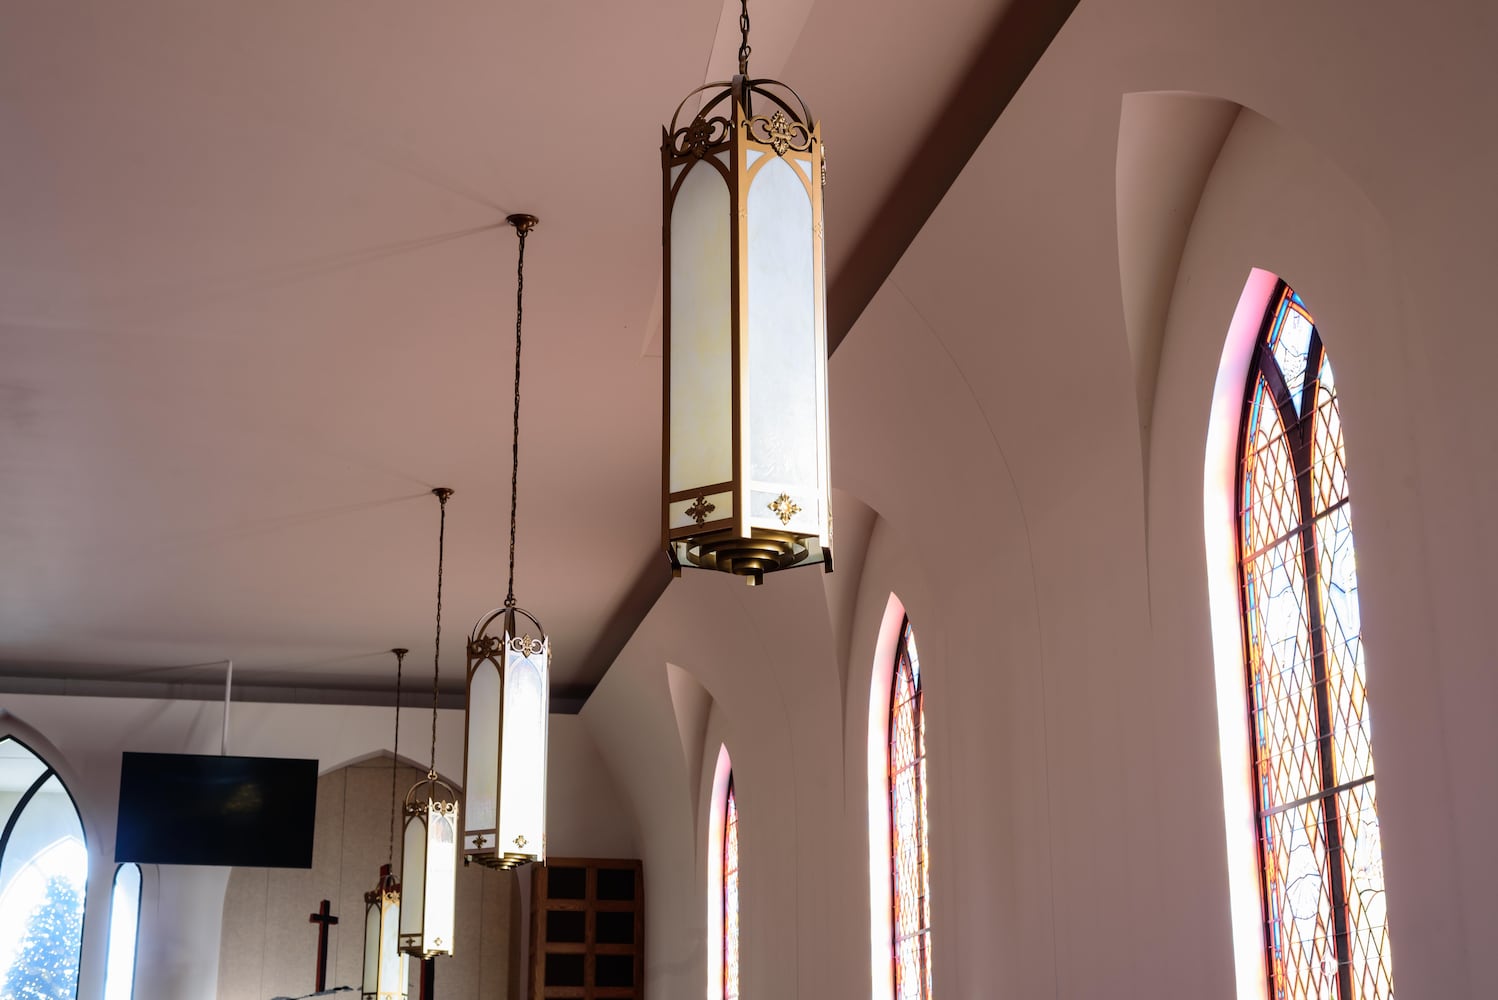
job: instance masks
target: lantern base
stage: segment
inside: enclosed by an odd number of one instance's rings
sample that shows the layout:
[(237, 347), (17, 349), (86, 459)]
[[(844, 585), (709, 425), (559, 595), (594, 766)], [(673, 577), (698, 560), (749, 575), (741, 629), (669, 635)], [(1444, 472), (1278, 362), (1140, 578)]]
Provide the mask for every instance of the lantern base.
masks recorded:
[(802, 565), (822, 564), (828, 572), (831, 567), (831, 550), (823, 547), (817, 536), (753, 528), (749, 538), (720, 533), (700, 537), (673, 540), (667, 548), (674, 568), (679, 569), (683, 565), (726, 572), (745, 577), (750, 586), (759, 586), (765, 573)]
[(532, 855), (510, 854), (499, 856), (491, 854), (482, 855), (465, 855), (464, 864), (476, 864), (496, 870), (513, 870), (531, 863), (535, 863), (538, 859)]

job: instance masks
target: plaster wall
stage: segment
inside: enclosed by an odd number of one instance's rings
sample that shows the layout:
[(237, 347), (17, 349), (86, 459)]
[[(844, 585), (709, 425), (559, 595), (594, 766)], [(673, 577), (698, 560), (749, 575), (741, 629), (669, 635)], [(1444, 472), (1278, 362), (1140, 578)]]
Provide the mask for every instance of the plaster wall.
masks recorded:
[[(122, 751), (218, 753), (222, 735), (222, 705), (208, 702), (6, 694), (0, 697), (0, 734), (14, 733), (46, 758), (63, 777), (78, 804), (91, 850), (79, 997), (102, 997), (120, 762)], [(221, 964), (238, 960), (227, 952), (223, 955), (225, 895), (233, 869), (186, 866), (146, 866), (135, 994), (162, 1000), (197, 1000), (218, 994)], [(629, 814), (614, 788), (587, 731), (575, 716), (551, 717), (548, 849), (555, 855), (637, 856)], [(239, 703), (232, 706), (228, 749), (235, 754), (317, 758), (323, 775), (390, 749), (393, 710), (379, 707)], [(446, 775), (462, 772), (462, 712), (443, 710), (438, 718), (437, 769)], [(429, 748), (429, 709), (403, 708), (401, 756), (425, 759)], [(275, 873), (263, 881), (298, 893), (296, 873)], [(389, 800), (371, 791), (354, 796), (366, 809)], [(333, 814), (322, 810), (331, 785), (320, 789), (320, 825)], [(350, 927), (361, 924), (363, 911), (340, 913)], [(297, 924), (303, 936), (312, 931), (304, 913)], [(371, 880), (375, 868), (345, 882)], [(306, 936), (306, 954), (312, 955), (312, 936)], [(501, 946), (505, 953), (517, 945), (509, 939)], [(308, 913), (324, 895), (314, 893)], [(276, 901), (268, 889), (263, 904)], [(257, 960), (265, 949), (250, 949)], [(498, 905), (488, 892), (484, 902)], [(271, 955), (281, 960), (279, 945)]]
[[(262, 1000), (274, 996), (300, 996), (314, 989), (316, 929), (307, 920), (324, 897), (341, 921), (330, 929), (326, 988), (359, 987), (362, 976), (364, 916), (363, 894), (372, 887), (377, 870), (387, 857), (392, 759), (385, 753), (322, 774), (318, 787), (318, 816), (312, 870), (235, 868), (230, 875), (223, 905), (223, 928), (217, 994), (218, 1000)], [(457, 887), (458, 932), (453, 958), (441, 960), (437, 968), (442, 996), (470, 1000), (508, 1000), (517, 996), (521, 966), (518, 927), (521, 917), (520, 895), (515, 875), (471, 866), (459, 869)], [(396, 772), (400, 795), (426, 772), (403, 762)], [(411, 962), (411, 982), (420, 983), (417, 963)], [(400, 873), (399, 832), (394, 867)]]
[[(836, 574), (779, 573), (760, 589), (690, 571), (666, 591), (582, 713), (632, 802), (649, 885), (647, 976), (654, 995), (695, 996), (706, 980), (704, 801), (718, 741), (732, 752), (741, 824), (743, 985), (748, 996), (868, 997), (871, 985), (866, 765), (868, 687), (878, 626), (891, 591), (910, 609), (927, 681), (936, 989), (957, 997), (1240, 997), (1242, 955), (1235, 953), (1205, 535), (1203, 496), (1209, 419), (1229, 322), (1252, 267), (1282, 274), (1311, 305), (1336, 366), (1348, 444), (1397, 990), (1408, 996), (1483, 996), (1497, 875), (1483, 860), (1498, 818), (1498, 685), (1489, 615), (1498, 475), (1498, 418), (1488, 403), (1498, 344), (1490, 337), (1498, 132), (1481, 112), (1498, 92), (1492, 13), (1479, 4), (1359, 6), (1084, 0), (831, 361), (833, 465), (839, 537), (855, 525)], [(1214, 101), (1211, 137), (1159, 135), (1160, 184), (1190, 174), (1200, 195), (1183, 205), (1135, 175), (1125, 189), (1187, 216), (1171, 240), (1120, 238), (1119, 121), (1127, 94), (1196, 93)], [(698, 759), (670, 671), (688, 671), (713, 700)], [(1164, 298), (1126, 318), (1124, 281)]]

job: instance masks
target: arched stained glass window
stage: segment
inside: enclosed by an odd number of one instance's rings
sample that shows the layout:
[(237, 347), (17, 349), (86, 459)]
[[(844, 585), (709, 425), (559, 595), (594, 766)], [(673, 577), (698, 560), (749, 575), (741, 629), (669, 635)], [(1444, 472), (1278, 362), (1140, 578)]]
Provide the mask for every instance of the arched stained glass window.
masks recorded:
[(919, 661), (913, 629), (907, 618), (902, 626), (891, 687), (889, 730), (889, 780), (892, 862), (893, 945), (895, 1000), (932, 1000), (932, 989), (926, 753), (923, 699)]
[(138, 941), (139, 920), (141, 905), (141, 870), (136, 863), (128, 863), (117, 867), (112, 888), (105, 989), (104, 1000), (132, 1000)]
[(0, 997), (76, 998), (88, 864), (86, 842), (79, 814), (65, 786), (51, 767), (18, 740), (0, 737)]
[(1310, 313), (1299, 297), (1282, 282), (1272, 297), (1250, 368), (1240, 441), (1238, 534), (1256, 813), (1269, 984), (1273, 1000), (1382, 1000), (1393, 996), (1384, 886), (1344, 443), (1332, 370)]
[(739, 1000), (739, 882), (738, 877), (739, 861), (736, 799), (732, 779), (730, 774), (724, 808), (722, 858), (723, 925), (723, 1000)]

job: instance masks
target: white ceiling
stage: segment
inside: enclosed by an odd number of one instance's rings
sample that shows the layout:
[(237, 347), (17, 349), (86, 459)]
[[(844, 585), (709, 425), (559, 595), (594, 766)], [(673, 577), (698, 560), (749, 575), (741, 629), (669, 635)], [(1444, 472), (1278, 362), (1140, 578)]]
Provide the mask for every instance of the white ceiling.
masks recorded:
[[(586, 693), (666, 582), (659, 542), (659, 125), (691, 87), (732, 70), (738, 5), (699, 0), (523, 2), (96, 3), (14, 7), (0, 36), (0, 674), (16, 677), (178, 681), (218, 676), (209, 662), (234, 657), (238, 680), (300, 688), (388, 687), (392, 645), (411, 646), (413, 674), (431, 669), (438, 506), (427, 491), (450, 485), (442, 685), (462, 689), (462, 635), (505, 594), (515, 239), (503, 216), (525, 210), (543, 221), (528, 245), (517, 597), (553, 634), (558, 692)], [(895, 262), (884, 243), (901, 250), (971, 150), (936, 136), (943, 112), (972, 100), (961, 84), (999, 52), (1040, 51), (1065, 13), (1052, 4), (970, 0), (753, 0), (755, 72), (784, 75), (822, 116), (829, 149), (829, 240), (838, 336)], [(969, 131), (981, 138), (1007, 94)], [(1046, 5), (1055, 24), (1014, 14)], [(1004, 67), (1017, 84), (1029, 64)]]

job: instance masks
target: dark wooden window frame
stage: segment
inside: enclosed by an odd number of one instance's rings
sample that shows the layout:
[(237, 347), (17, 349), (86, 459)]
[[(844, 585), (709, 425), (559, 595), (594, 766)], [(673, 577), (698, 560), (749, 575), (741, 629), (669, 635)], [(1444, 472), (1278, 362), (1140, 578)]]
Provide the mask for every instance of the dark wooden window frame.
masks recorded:
[(1322, 811), (1321, 831), (1329, 860), (1326, 875), (1333, 925), (1333, 945), (1337, 961), (1338, 997), (1354, 997), (1352, 980), (1350, 910), (1341, 855), (1342, 822), (1338, 792), (1373, 780), (1373, 774), (1341, 786), (1334, 772), (1334, 731), (1328, 686), (1326, 639), (1321, 602), (1321, 567), (1315, 528), (1318, 515), (1314, 483), (1316, 405), (1325, 350), (1313, 320), (1301, 392), (1301, 405), (1298, 410), (1268, 339), (1288, 299), (1305, 308), (1282, 279), (1276, 285), (1258, 330), (1247, 377), (1239, 425), (1235, 479), (1235, 545), (1239, 590), (1239, 616), (1243, 643), (1256, 849), (1266, 979), (1271, 997), (1278, 997), (1271, 907), (1270, 862), (1266, 855), (1264, 822), (1272, 815), (1303, 803), (1299, 801), (1266, 807), (1258, 773), (1260, 754), (1256, 709), (1252, 627), (1245, 599), (1249, 554), (1244, 551), (1245, 527), (1243, 517), (1250, 424), (1259, 380), (1264, 380), (1284, 431), (1295, 477), (1297, 525), (1286, 538), (1298, 533), (1310, 646), (1320, 771), (1317, 792), (1310, 798), (1319, 800)]
[[(924, 1000), (930, 1000), (926, 985), (930, 980), (930, 902), (924, 899), (925, 920), (913, 934), (901, 936), (897, 910), (900, 893), (898, 866), (900, 843), (896, 827), (895, 780), (897, 772), (895, 753), (897, 714), (901, 707), (897, 699), (902, 674), (910, 677), (915, 728), (916, 757), (906, 767), (915, 769), (916, 803), (923, 803), (927, 793), (923, 775), (924, 716), (924, 690), (919, 678), (910, 669), (908, 646), (913, 629), (907, 616), (902, 622), (891, 675), (886, 745), (887, 755), (891, 890), (890, 910), (892, 935), (891, 942), (892, 980), (899, 995), (899, 945), (913, 936), (921, 938), (919, 996)], [(924, 820), (924, 809), (917, 809), (915, 836), (920, 857), (929, 857), (928, 833)], [(922, 871), (925, 880), (929, 886), (929, 871)]]

